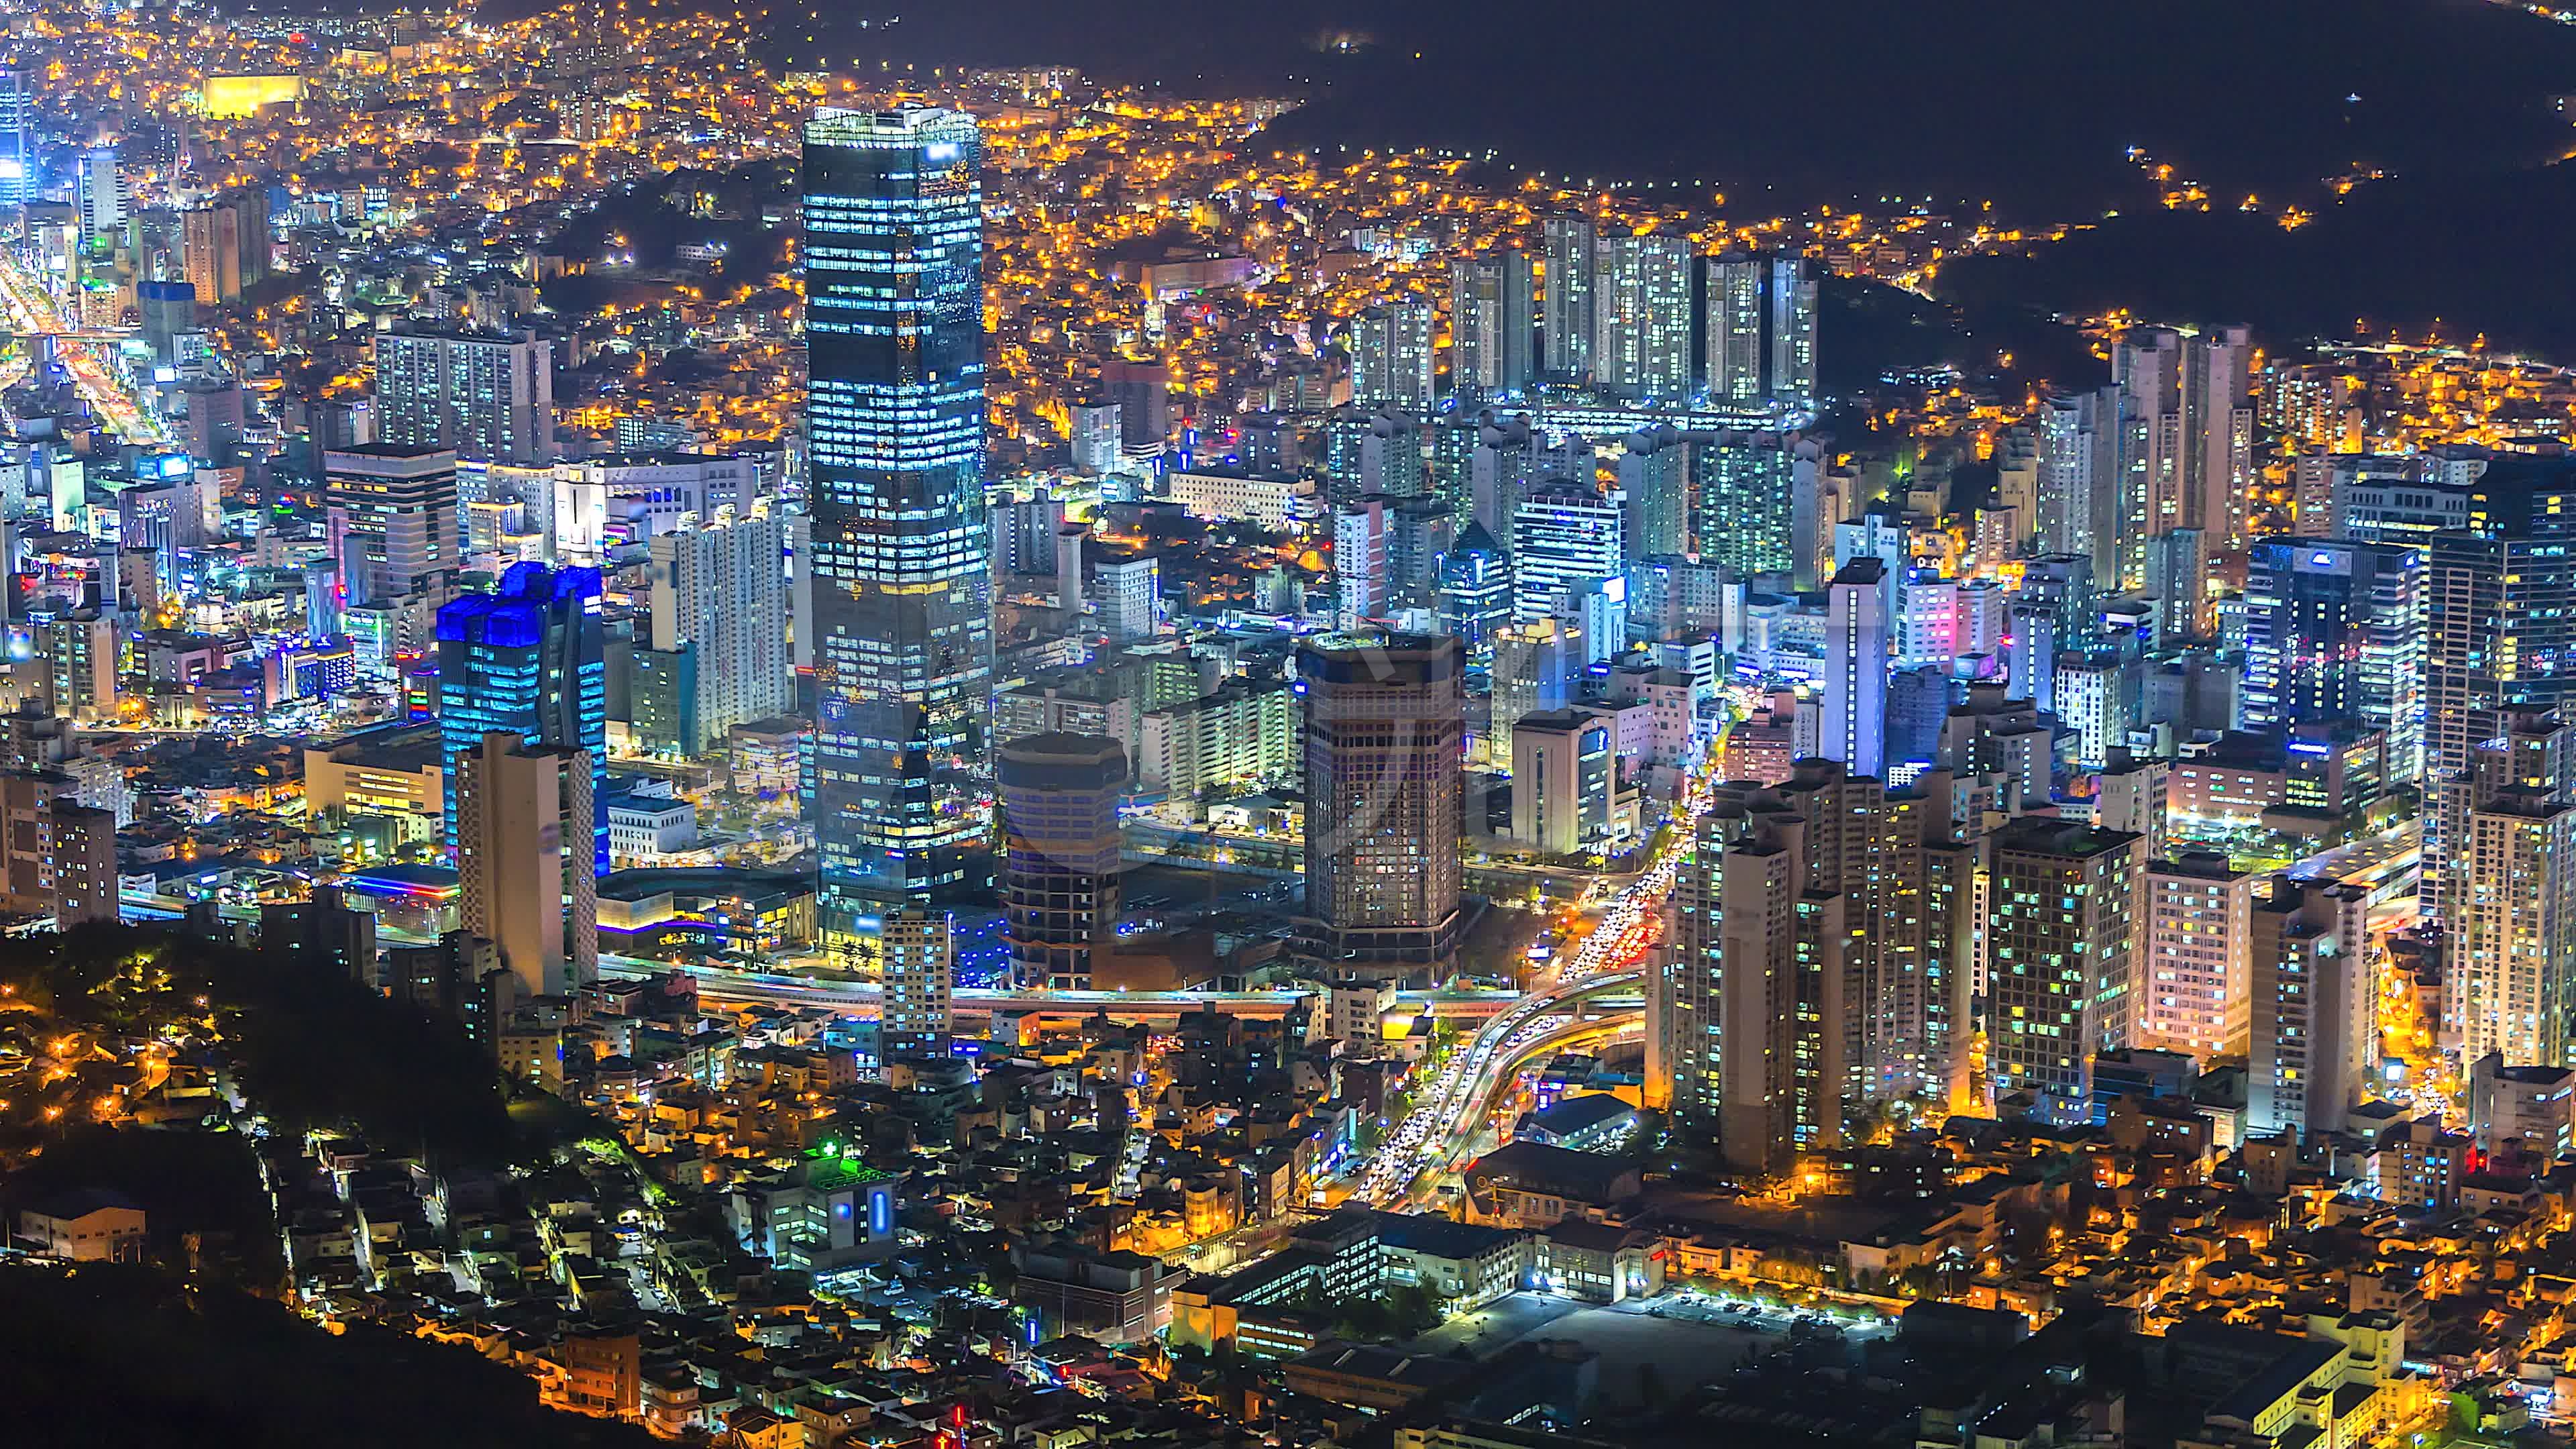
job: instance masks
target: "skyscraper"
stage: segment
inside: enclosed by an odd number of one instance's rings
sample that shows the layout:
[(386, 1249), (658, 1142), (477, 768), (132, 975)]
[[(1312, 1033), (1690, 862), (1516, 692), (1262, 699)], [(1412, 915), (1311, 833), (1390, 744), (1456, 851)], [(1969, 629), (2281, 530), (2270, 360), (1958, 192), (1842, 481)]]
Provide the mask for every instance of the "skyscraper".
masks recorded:
[(75, 198), (84, 238), (110, 238), (121, 232), (132, 209), (131, 189), (121, 169), (117, 149), (112, 144), (91, 147), (80, 156)]
[(1599, 233), (1590, 218), (1579, 215), (1553, 215), (1543, 222), (1544, 281), (1541, 317), (1542, 368), (1549, 381), (1573, 384), (1590, 380), (1594, 315), (1594, 291)]
[(2517, 713), (2504, 717), (2497, 737), (2477, 744), (2467, 778), (2444, 787), (2448, 852), (2455, 865), (2444, 923), (2447, 929), (2443, 1006), (2444, 1035), (2457, 1034), (2464, 1061), (2500, 1051), (2509, 1064), (2561, 1064), (2576, 999), (2576, 804), (2569, 799), (2576, 735), (2555, 714)]
[(1120, 894), (1119, 800), (1130, 776), (1126, 751), (1116, 739), (1052, 732), (1005, 742), (996, 754), (1005, 845), (1001, 883), (1007, 935), (1016, 978), (1024, 984), (1087, 991), (1114, 945)]
[(2095, 1051), (2132, 1046), (2134, 993), (2141, 940), (2142, 837), (2036, 816), (2011, 819), (1992, 838), (1990, 905), (1984, 922), (1990, 944), (1987, 1069), (1995, 1098), (2015, 1093), (2032, 1094), (2034, 1115), (2067, 1122), (2090, 1119), (2091, 1059)]
[(1624, 497), (1622, 542), (1627, 559), (1686, 553), (1689, 545), (1690, 447), (1679, 432), (1669, 427), (1636, 430), (1627, 437), (1616, 465), (1619, 491)]
[(600, 815), (593, 787), (596, 762), (586, 749), (530, 745), (515, 731), (499, 730), (483, 735), (450, 765), (462, 929), (495, 944), (528, 995), (566, 995), (597, 978), (597, 904), (595, 872), (581, 845)]
[(1297, 688), (1304, 696), (1305, 782), (1309, 824), (1305, 836), (1306, 909), (1301, 924), (1307, 950), (1341, 969), (1375, 975), (1428, 977), (1453, 956), (1458, 939), (1463, 872), (1458, 840), (1461, 825), (1464, 662), (1460, 642), (1448, 637), (1340, 634), (1308, 639), (1297, 650)]
[(1439, 561), (1438, 615), (1443, 629), (1461, 640), (1470, 653), (1490, 651), (1493, 634), (1511, 619), (1511, 584), (1507, 555), (1481, 526), (1471, 521)]
[(2257, 479), (2252, 455), (2255, 414), (2252, 373), (2255, 350), (2248, 327), (2230, 325), (2191, 337), (2187, 342), (2182, 380), (2185, 427), (2182, 487), (2186, 498), (2186, 523), (2201, 530), (2213, 551), (2237, 548), (2245, 537), (2249, 495)]
[(0, 206), (19, 206), (37, 198), (42, 187), (35, 135), (37, 75), (24, 66), (0, 66)]
[(2246, 651), (2243, 722), (2250, 729), (2356, 717), (2388, 732), (2391, 778), (2411, 782), (2422, 773), (2423, 728), (2422, 699), (2428, 605), (2424, 551), (2414, 547), (2320, 539), (2269, 539), (2256, 544), (2250, 554), (2245, 605)]
[(1451, 393), (1466, 404), (1518, 397), (1530, 388), (1536, 377), (1533, 325), (1536, 307), (1532, 268), (1527, 254), (1512, 250), (1453, 261), (1451, 268)]
[(1709, 398), (1720, 405), (1770, 404), (1811, 410), (1816, 400), (1816, 325), (1818, 284), (1811, 264), (1799, 257), (1731, 253), (1706, 260), (1705, 371)]
[(1366, 308), (1352, 321), (1352, 402), (1363, 409), (1386, 408), (1411, 413), (1428, 412), (1435, 397), (1435, 311), (1428, 300), (1400, 300)]
[(1620, 499), (1603, 495), (1589, 480), (1558, 480), (1541, 485), (1520, 504), (1514, 524), (1511, 556), (1514, 620), (1523, 624), (1550, 617), (1566, 589), (1608, 579), (1624, 580)]
[(825, 109), (806, 125), (803, 158), (815, 654), (817, 702), (815, 807), (826, 949), (840, 955), (864, 948), (866, 923), (883, 907), (965, 885), (968, 855), (984, 839), (991, 640), (989, 540), (982, 486), (983, 389), (981, 143), (975, 119), (959, 111), (917, 107), (871, 112)]
[(2121, 400), (2117, 388), (2104, 388), (2052, 395), (2045, 399), (2039, 423), (2038, 516), (2035, 529), (2042, 554), (2086, 556), (2096, 578), (2118, 578), (2118, 547), (2123, 520), (2119, 456)]
[(1668, 403), (1686, 401), (1692, 394), (1693, 271), (1697, 261), (1689, 241), (1682, 237), (1617, 233), (1601, 238), (1593, 291), (1592, 381), (1605, 392), (1631, 400)]
[(384, 602), (429, 590), (453, 574), (459, 563), (457, 458), (453, 450), (438, 446), (379, 443), (327, 451), (324, 460), (332, 553), (348, 603)]
[(538, 465), (554, 459), (553, 366), (551, 343), (533, 336), (502, 336), (409, 327), (374, 337), (376, 373), (375, 400), (378, 436), (387, 443), (452, 449), (462, 457), (489, 463)]
[(2576, 658), (2576, 612), (2566, 602), (2576, 595), (2576, 458), (2499, 454), (2470, 488), (2470, 528), (2435, 533), (2427, 548), (2429, 593), (2425, 678), (2425, 820), (2423, 906), (2427, 918), (2445, 922), (2470, 866), (2462, 835), (2476, 755), (2484, 742), (2498, 737), (2512, 712), (2557, 710), (2576, 684), (2576, 670), (2532, 667), (2539, 661)]
[(2135, 1039), (2138, 1046), (2185, 1053), (2201, 1060), (2244, 1051), (2248, 1028), (2249, 954), (2252, 938), (2247, 916), (2255, 901), (2256, 881), (2249, 873), (2232, 869), (2223, 855), (2190, 852), (2177, 859), (2149, 861), (2144, 876), (2148, 912), (2145, 955), (2139, 984)]
[(650, 539), (652, 649), (669, 653), (687, 647), (694, 653), (694, 740), (683, 749), (693, 755), (736, 725), (777, 716), (794, 707), (795, 681), (788, 655), (784, 526), (757, 502), (745, 513), (720, 505), (708, 519), (683, 518), (681, 528)]
[(1693, 498), (1690, 524), (1698, 551), (1740, 579), (1763, 573), (1796, 573), (1802, 505), (1812, 511), (1819, 459), (1816, 447), (1776, 433), (1728, 433), (1692, 437), (1689, 447)]
[(2274, 876), (2268, 897), (2255, 901), (2250, 916), (2247, 1102), (2248, 1135), (2294, 1132), (2302, 1137), (2346, 1131), (2347, 1116), (2364, 1096), (2369, 1069), (2377, 1058), (2376, 993), (2368, 966), (2365, 891), (2351, 886)]
[[(605, 795), (606, 687), (600, 577), (595, 570), (522, 562), (507, 570), (496, 593), (464, 595), (441, 607), (437, 615), (439, 711), (443, 762), (449, 787), (445, 814), (448, 840), (459, 844), (458, 785), (462, 758), (495, 732), (512, 734), (530, 747), (585, 751), (592, 774), (591, 799)], [(592, 818), (594, 872), (608, 871), (608, 825), (603, 810)]]
[(1882, 776), (1884, 769), (1884, 717), (1888, 666), (1889, 593), (1884, 563), (1876, 557), (1853, 558), (1836, 575), (1829, 589), (1822, 750), (1825, 757), (1842, 762), (1856, 775)]

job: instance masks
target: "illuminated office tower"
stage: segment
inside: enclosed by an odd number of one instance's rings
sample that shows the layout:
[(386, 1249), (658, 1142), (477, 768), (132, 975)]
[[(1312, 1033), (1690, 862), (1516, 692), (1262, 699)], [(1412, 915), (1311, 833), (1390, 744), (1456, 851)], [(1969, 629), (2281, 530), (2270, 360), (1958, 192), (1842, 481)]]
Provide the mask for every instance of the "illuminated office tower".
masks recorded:
[(2117, 582), (2122, 590), (2144, 587), (2146, 540), (2190, 522), (2197, 508), (2188, 508), (2184, 477), (2187, 429), (2183, 401), (2183, 343), (2177, 333), (2139, 328), (2126, 334), (2113, 347), (2113, 378), (2118, 397), (2114, 462), (2119, 482), (2116, 529)]
[[(586, 751), (592, 772), (591, 798), (605, 796), (606, 685), (600, 575), (594, 570), (521, 562), (505, 572), (496, 593), (464, 595), (442, 606), (437, 613), (439, 719), (448, 790), (445, 821), (449, 841), (457, 842), (459, 762), (492, 734), (509, 733), (531, 747)], [(609, 858), (606, 811), (596, 811), (592, 822), (594, 872), (606, 874)]]
[(1490, 653), (1495, 633), (1511, 621), (1511, 581), (1508, 557), (1481, 525), (1471, 522), (1439, 560), (1437, 613), (1443, 630), (1459, 638), (1471, 654)]
[(2033, 1096), (2033, 1116), (2076, 1123), (2091, 1117), (2091, 1063), (2094, 1052), (2131, 1046), (2137, 958), (2143, 938), (2143, 840), (2140, 836), (2037, 816), (2013, 818), (1991, 837), (1989, 904), (1984, 920), (1988, 943), (1988, 1074), (1995, 1098), (2023, 1092)]
[(554, 459), (552, 344), (534, 336), (501, 336), (423, 328), (406, 328), (375, 335), (375, 412), (378, 437), (389, 443), (453, 448), (461, 457), (491, 463), (534, 466)]
[(2246, 658), (2242, 716), (2248, 730), (2355, 717), (2387, 732), (2390, 780), (2410, 784), (2422, 774), (2424, 720), (2422, 714), (2428, 601), (2425, 551), (2415, 547), (2321, 539), (2269, 539), (2256, 544), (2250, 553), (2245, 604)]
[(1114, 947), (1120, 895), (1119, 801), (1130, 777), (1126, 751), (1115, 738), (1050, 732), (1005, 742), (996, 753), (1005, 855), (1001, 878), (1006, 934), (1016, 979), (1025, 985), (1089, 991)]
[(1624, 592), (1621, 499), (1603, 494), (1589, 481), (1558, 481), (1541, 485), (1521, 503), (1515, 522), (1511, 555), (1514, 621), (1525, 624), (1554, 616), (1562, 595), (1569, 589), (1616, 578)]
[(1454, 637), (1338, 633), (1301, 642), (1296, 658), (1297, 686), (1304, 698), (1304, 781), (1309, 823), (1305, 836), (1305, 912), (1300, 924), (1306, 950), (1340, 970), (1387, 977), (1432, 978), (1454, 956), (1460, 927), (1463, 870), (1458, 841), (1461, 827), (1464, 659)]
[(1392, 409), (1409, 413), (1428, 412), (1435, 397), (1435, 309), (1428, 300), (1407, 300), (1365, 308), (1352, 322), (1352, 402), (1363, 409)]
[(112, 238), (121, 232), (132, 211), (132, 192), (119, 164), (117, 149), (113, 146), (93, 146), (79, 158), (75, 201), (84, 238)]
[(1592, 381), (1605, 392), (1629, 400), (1669, 403), (1685, 402), (1692, 394), (1693, 274), (1697, 259), (1687, 238), (1621, 233), (1601, 238), (1593, 291)]
[(992, 647), (989, 538), (982, 484), (983, 388), (981, 142), (976, 120), (960, 111), (915, 107), (873, 112), (825, 109), (806, 125), (802, 166), (808, 362), (816, 701), (815, 813), (825, 949), (838, 956), (863, 949), (879, 909), (967, 886), (969, 856), (984, 840)]
[(19, 206), (38, 198), (41, 182), (35, 133), (37, 73), (23, 66), (0, 67), (0, 206)]
[(1547, 216), (1543, 224), (1544, 276), (1541, 313), (1542, 370), (1548, 381), (1571, 384), (1589, 381), (1592, 369), (1591, 352), (1594, 323), (1594, 291), (1599, 241), (1598, 229), (1589, 218), (1578, 215)]
[(1536, 376), (1533, 327), (1536, 305), (1532, 266), (1527, 254), (1513, 250), (1453, 261), (1451, 268), (1451, 392), (1465, 405), (1518, 397), (1528, 392)]
[(737, 725), (776, 717), (794, 708), (794, 677), (788, 654), (785, 527), (758, 502), (742, 514), (723, 504), (703, 520), (687, 515), (679, 529), (650, 538), (651, 649), (667, 654), (687, 649), (694, 655), (694, 740), (683, 741), (683, 752), (694, 755)]
[(597, 900), (594, 868), (581, 846), (597, 818), (594, 757), (586, 750), (530, 745), (515, 731), (499, 730), (484, 735), (452, 762), (451, 789), (462, 929), (494, 944), (529, 995), (566, 995), (597, 979)]
[(380, 443), (326, 451), (324, 457), (329, 540), (347, 602), (385, 602), (430, 590), (453, 574), (459, 565), (457, 458), (445, 447)]
[(1822, 751), (1825, 758), (1838, 760), (1858, 775), (1882, 776), (1884, 768), (1884, 723), (1889, 651), (1890, 600), (1883, 560), (1861, 556), (1846, 563), (1829, 588)]
[(1706, 261), (1705, 370), (1709, 399), (1718, 406), (1768, 404), (1811, 410), (1816, 400), (1816, 324), (1818, 284), (1813, 267), (1803, 258), (1732, 253)]
[(946, 911), (906, 908), (884, 912), (879, 930), (882, 957), (881, 1058), (946, 1055), (953, 1032), (954, 948), (952, 919)]

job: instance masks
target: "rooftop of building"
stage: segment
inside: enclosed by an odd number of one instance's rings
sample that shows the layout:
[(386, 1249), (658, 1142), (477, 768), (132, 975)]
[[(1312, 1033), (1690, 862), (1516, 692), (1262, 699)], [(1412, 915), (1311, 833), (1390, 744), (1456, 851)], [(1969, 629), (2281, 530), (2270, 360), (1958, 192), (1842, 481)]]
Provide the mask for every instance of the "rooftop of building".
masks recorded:
[(2023, 816), (2010, 820), (1993, 836), (1996, 851), (2089, 859), (2125, 849), (2144, 838), (2134, 833), (2100, 828), (2078, 822), (2040, 816)]

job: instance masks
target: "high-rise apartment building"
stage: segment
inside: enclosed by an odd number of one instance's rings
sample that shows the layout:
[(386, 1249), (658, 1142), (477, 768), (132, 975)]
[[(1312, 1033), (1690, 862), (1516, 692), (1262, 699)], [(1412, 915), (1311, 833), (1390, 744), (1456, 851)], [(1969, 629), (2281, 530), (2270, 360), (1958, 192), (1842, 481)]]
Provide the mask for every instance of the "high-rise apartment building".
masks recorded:
[[(450, 842), (459, 841), (457, 785), (462, 760), (493, 733), (510, 733), (531, 748), (582, 751), (592, 772), (591, 798), (605, 796), (606, 681), (599, 574), (590, 569), (552, 569), (540, 563), (522, 562), (505, 573), (495, 593), (463, 595), (437, 610), (438, 685), (441, 756), (449, 786), (445, 824)], [(594, 837), (593, 870), (605, 874), (609, 857), (606, 812), (595, 812), (589, 824)]]
[(596, 873), (584, 847), (597, 817), (593, 757), (584, 749), (531, 745), (515, 730), (486, 733), (451, 765), (461, 926), (470, 935), (494, 942), (527, 995), (567, 995), (596, 979), (598, 959)]
[(1837, 1142), (1847, 1105), (1927, 1092), (1946, 1104), (1965, 1097), (1976, 871), (1976, 850), (1949, 837), (1948, 777), (1936, 773), (1924, 792), (1899, 796), (1830, 762), (1809, 760), (1774, 787), (1728, 786), (1703, 821), (1696, 849), (1679, 871), (1671, 903), (1671, 947), (1647, 990), (1656, 1085), (1685, 1131), (1715, 1140), (1728, 1163), (1750, 1170), (1777, 1171), (1797, 1152)]
[(1128, 757), (1120, 742), (1105, 737), (1057, 733), (1006, 741), (996, 753), (1004, 842), (1001, 880), (1006, 932), (1016, 978), (1025, 984), (1086, 991), (1113, 948), (1120, 895), (1119, 801), (1129, 779)]
[(1464, 658), (1459, 641), (1446, 637), (1341, 634), (1301, 642), (1295, 666), (1304, 699), (1306, 908), (1301, 924), (1308, 951), (1346, 972), (1381, 976), (1426, 976), (1453, 955), (1458, 939), (1463, 872), (1458, 840), (1461, 828)]
[(348, 603), (381, 603), (434, 590), (457, 571), (460, 559), (457, 456), (444, 446), (379, 443), (327, 451), (324, 455), (329, 538), (342, 589)]
[(952, 917), (945, 911), (907, 907), (885, 911), (878, 925), (882, 967), (880, 1058), (947, 1055), (953, 1031), (954, 948)]
[[(1799, 575), (1801, 560), (1815, 557), (1814, 530), (1823, 525), (1830, 541), (1830, 521), (1818, 518), (1815, 492), (1821, 455), (1815, 445), (1784, 434), (1728, 432), (1693, 436), (1689, 444), (1691, 481), (1690, 531), (1698, 553), (1740, 579), (1763, 573)], [(1817, 585), (1812, 577), (1792, 580), (1803, 588)]]
[(1392, 535), (1391, 500), (1372, 494), (1344, 504), (1335, 511), (1332, 561), (1336, 627), (1347, 631), (1389, 619), (1392, 605), (1391, 545)]
[(121, 705), (119, 635), (115, 618), (93, 609), (78, 609), (40, 622), (35, 628), (34, 646), (43, 669), (45, 699), (52, 714), (81, 723), (106, 723), (118, 720)]
[(1595, 287), (1600, 233), (1591, 218), (1567, 214), (1547, 216), (1542, 224), (1544, 276), (1541, 311), (1541, 367), (1548, 381), (1572, 384), (1589, 381), (1592, 373)]
[(1624, 441), (1616, 466), (1618, 489), (1623, 498), (1622, 546), (1626, 560), (1690, 552), (1691, 447), (1676, 429), (1661, 427), (1634, 431)]
[(2186, 501), (2186, 525), (2201, 530), (2213, 551), (2235, 549), (2244, 543), (2251, 492), (2258, 480), (2253, 457), (2253, 438), (2256, 416), (2253, 382), (2254, 345), (2248, 327), (2227, 325), (2187, 339), (2182, 376), (2185, 425), (2182, 487)]
[(653, 536), (649, 545), (651, 581), (651, 648), (668, 653), (688, 648), (694, 656), (694, 742), (685, 743), (684, 752), (696, 755), (735, 726), (782, 715), (795, 706), (795, 675), (789, 658), (784, 523), (757, 502), (744, 512), (720, 505), (708, 519), (686, 518), (678, 530)]
[(1607, 393), (1635, 401), (1677, 403), (1692, 397), (1693, 273), (1698, 260), (1687, 238), (1617, 233), (1601, 237), (1593, 282), (1591, 364), (1593, 383)]
[(1516, 398), (1526, 393), (1536, 381), (1535, 334), (1536, 295), (1530, 258), (1516, 249), (1455, 260), (1450, 268), (1451, 318), (1450, 392), (1466, 405)]
[(2145, 953), (2136, 990), (2134, 1045), (2185, 1054), (2200, 1060), (2243, 1053), (2248, 1029), (2250, 926), (2257, 882), (2250, 873), (2232, 869), (2223, 855), (2188, 853), (2177, 858), (2150, 860), (2144, 875), (2147, 915)]
[(2368, 964), (2366, 891), (2349, 886), (2275, 876), (2268, 897), (2255, 902), (2250, 915), (2247, 1106), (2246, 1126), (2249, 1136), (2291, 1131), (2303, 1137), (2345, 1131), (2348, 1114), (2365, 1096), (2369, 1071), (2378, 1058), (2375, 987)]
[(2036, 540), (2043, 555), (2081, 555), (2089, 559), (2094, 577), (2118, 578), (2118, 546), (2124, 522), (2119, 456), (2121, 395), (2116, 387), (2047, 396), (2039, 419)]
[(864, 922), (886, 907), (966, 886), (969, 857), (984, 840), (992, 640), (989, 541), (982, 477), (983, 386), (981, 140), (974, 117), (952, 110), (914, 107), (883, 111), (823, 110), (806, 125), (802, 168), (807, 321), (816, 695), (815, 812), (827, 952), (865, 951)]
[(453, 449), (460, 457), (490, 463), (534, 466), (554, 459), (553, 366), (551, 343), (531, 335), (501, 336), (420, 328), (402, 328), (375, 336), (375, 423), (380, 440), (393, 444)]
[(2468, 487), (2468, 527), (2435, 533), (2427, 544), (2429, 593), (2424, 679), (2424, 867), (2421, 904), (2428, 920), (2447, 924), (2471, 868), (2464, 833), (2477, 755), (2515, 713), (2557, 710), (2576, 684), (2576, 670), (2533, 667), (2539, 662), (2576, 656), (2576, 520), (2576, 458), (2499, 454)]
[(1813, 264), (1800, 257), (1732, 253), (1706, 260), (1705, 376), (1707, 393), (1713, 403), (1740, 405), (1766, 404), (1812, 410), (1816, 400), (1816, 337), (1818, 282)]
[(1427, 413), (1436, 399), (1435, 376), (1436, 308), (1427, 298), (1389, 302), (1364, 309), (1352, 322), (1352, 402), (1363, 409), (1386, 408), (1408, 413)]
[(2027, 1092), (2035, 1116), (2066, 1121), (2090, 1120), (2091, 1058), (2096, 1051), (2133, 1046), (2137, 958), (2144, 938), (2143, 841), (2137, 836), (2033, 815), (2012, 819), (1990, 837), (1991, 871), (1984, 925), (1988, 942), (1987, 1067), (1994, 1098)]

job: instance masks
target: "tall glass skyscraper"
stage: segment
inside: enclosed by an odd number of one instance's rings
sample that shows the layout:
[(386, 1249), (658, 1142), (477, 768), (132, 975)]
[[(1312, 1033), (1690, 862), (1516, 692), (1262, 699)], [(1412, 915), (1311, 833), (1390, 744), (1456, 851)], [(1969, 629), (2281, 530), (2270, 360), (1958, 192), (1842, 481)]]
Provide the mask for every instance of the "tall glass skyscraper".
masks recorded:
[(20, 65), (0, 66), (0, 205), (18, 206), (37, 199), (41, 183), (40, 158), (34, 137), (38, 78), (36, 72)]
[[(606, 682), (601, 579), (597, 570), (522, 562), (506, 571), (496, 593), (464, 595), (442, 606), (437, 615), (439, 712), (446, 787), (445, 821), (448, 841), (457, 841), (457, 789), (463, 756), (475, 751), (487, 732), (515, 733), (530, 746), (585, 749), (590, 753), (594, 801), (606, 798)], [(607, 810), (593, 811), (595, 873), (609, 870)]]
[(814, 661), (817, 709), (814, 803), (825, 949), (837, 955), (870, 949), (871, 925), (887, 907), (924, 903), (966, 881), (969, 857), (987, 838), (989, 807), (989, 681), (992, 653), (988, 530), (981, 475), (984, 414), (979, 130), (974, 118), (958, 111), (920, 107), (883, 111), (822, 110), (806, 127), (802, 165), (809, 383)]

